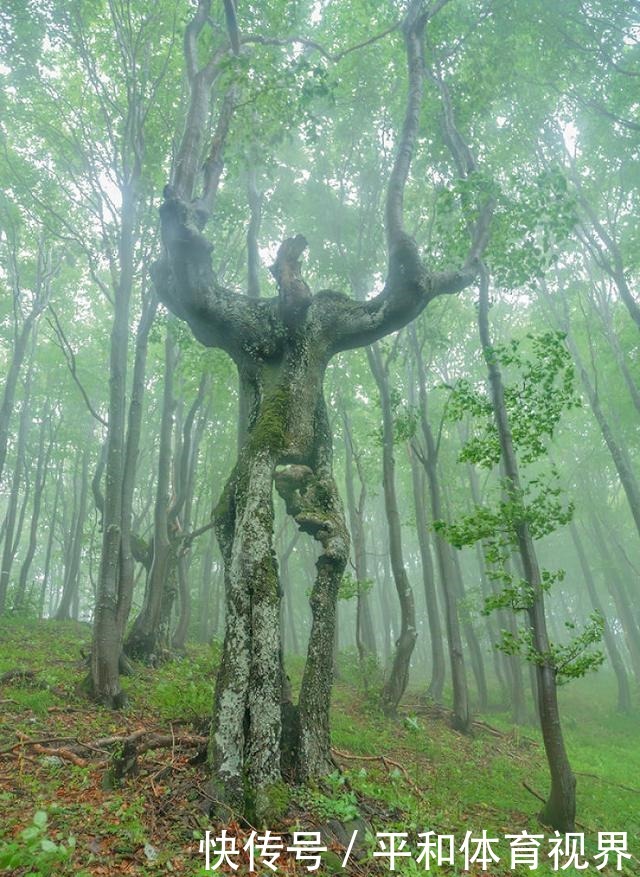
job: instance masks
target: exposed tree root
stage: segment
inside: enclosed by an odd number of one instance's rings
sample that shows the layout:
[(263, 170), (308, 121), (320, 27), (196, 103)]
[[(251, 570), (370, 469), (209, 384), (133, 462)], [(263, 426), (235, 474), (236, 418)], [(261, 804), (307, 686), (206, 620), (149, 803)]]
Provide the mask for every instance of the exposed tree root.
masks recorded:
[[(544, 804), (548, 803), (545, 798), (524, 780), (522, 780), (522, 784), (525, 789), (537, 799)], [(595, 835), (595, 831), (582, 823), (575, 820), (576, 827)]]

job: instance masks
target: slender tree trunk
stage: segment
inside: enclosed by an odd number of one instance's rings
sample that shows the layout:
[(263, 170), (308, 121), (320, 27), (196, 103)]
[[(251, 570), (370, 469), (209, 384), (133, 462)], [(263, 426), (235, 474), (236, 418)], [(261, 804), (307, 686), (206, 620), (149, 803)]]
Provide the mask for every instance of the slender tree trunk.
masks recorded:
[(5, 521), (5, 529), (4, 542), (0, 570), (0, 615), (4, 611), (13, 562), (15, 557), (15, 534), (18, 515), (18, 507), (20, 486), (24, 475), (27, 439), (29, 430), (31, 411), (30, 399), (33, 365), (31, 364), (25, 380), (22, 404), (19, 421), (14, 468)]
[(283, 614), (282, 625), (283, 638), (286, 634), (287, 620), (289, 628), (292, 650), (294, 654), (300, 654), (300, 649), (294, 616), (293, 605), (292, 585), (290, 574), (289, 562), (296, 545), (299, 539), (299, 531), (296, 531), (289, 542), (279, 556), (280, 564), (280, 576), (282, 595), (282, 610)]
[[(183, 427), (180, 454), (176, 454), (177, 464), (174, 494), (176, 498), (169, 512), (170, 528), (174, 523), (176, 531), (191, 532), (195, 478), (200, 446), (205, 424), (206, 418), (201, 416), (194, 430), (194, 420), (202, 405), (207, 387), (207, 374), (201, 377), (197, 395), (187, 414)], [(191, 552), (187, 555), (181, 546), (178, 550), (177, 565), (178, 589), (180, 600), (180, 610), (177, 624), (172, 639), (173, 648), (179, 650), (184, 649), (189, 629), (191, 614), (191, 593), (189, 583), (189, 575)]]
[(21, 566), (14, 604), (14, 608), (20, 610), (24, 604), (27, 587), (27, 580), (37, 545), (37, 535), (40, 518), (41, 505), (47, 473), (48, 463), (51, 453), (52, 441), (45, 452), (45, 436), (49, 423), (48, 417), (44, 417), (41, 422), (33, 500), (28, 546)]
[(640, 305), (636, 300), (629, 286), (626, 276), (624, 261), (618, 243), (597, 218), (595, 212), (582, 193), (579, 177), (573, 173), (573, 179), (577, 186), (580, 196), (580, 202), (586, 211), (595, 233), (600, 240), (607, 252), (607, 256), (598, 260), (599, 262), (615, 283), (620, 296), (630, 316), (640, 330)]
[[(601, 404), (600, 396), (596, 385), (592, 382), (581, 355), (570, 331), (568, 310), (564, 301), (564, 311), (561, 316), (556, 313), (567, 339), (567, 343), (575, 363), (591, 408), (612, 458), (625, 494), (639, 535), (640, 535), (640, 483), (635, 474), (633, 466), (626, 449), (617, 439)], [(548, 296), (548, 301), (552, 302), (552, 298)]]
[(624, 634), (633, 672), (638, 688), (640, 688), (640, 629), (636, 623), (632, 609), (617, 566), (607, 544), (607, 540), (597, 516), (592, 513), (591, 521), (596, 544), (604, 565), (604, 577), (607, 587), (616, 607), (617, 614)]
[[(486, 675), (482, 650), (468, 610), (464, 610), (461, 621), (471, 661), (471, 665), (478, 694), (478, 708), (480, 712), (486, 712), (488, 708), (488, 693)], [(455, 571), (455, 584), (458, 603), (464, 603), (466, 599), (466, 594), (462, 572), (456, 552), (452, 552), (453, 567)]]
[[(539, 714), (544, 745), (551, 776), (551, 790), (541, 814), (542, 821), (560, 831), (569, 832), (574, 830), (576, 802), (575, 793), (576, 781), (569, 762), (562, 733), (557, 696), (556, 671), (550, 659), (550, 644), (547, 632), (544, 604), (544, 590), (533, 541), (526, 517), (514, 521), (515, 534), (525, 576), (533, 595), (528, 614), (533, 636), (533, 644), (539, 656), (536, 666)], [(492, 348), (489, 324), (489, 278), (484, 270), (480, 282), (480, 302), (478, 319), (481, 343), (488, 370), (495, 419), (500, 445), (503, 466), (510, 490), (517, 503), (521, 492), (519, 471), (505, 401), (501, 372)]]
[(122, 527), (118, 579), (118, 593), (116, 619), (121, 640), (124, 635), (130, 612), (133, 595), (135, 570), (133, 539), (139, 538), (132, 535), (133, 500), (142, 424), (146, 366), (149, 334), (155, 318), (158, 302), (153, 289), (143, 301), (142, 313), (137, 327), (131, 393), (129, 407), (123, 469), (122, 502), (121, 515)]
[(435, 578), (425, 506), (425, 495), (424, 472), (414, 452), (409, 447), (413, 495), (425, 598), (430, 635), (431, 651), (431, 675), (427, 695), (437, 703), (441, 702), (445, 676), (445, 660), (442, 631), (437, 596)]
[(53, 504), (51, 513), (48, 517), (49, 526), (49, 530), (43, 568), (42, 579), (38, 607), (38, 616), (41, 620), (44, 615), (44, 609), (46, 593), (50, 578), (51, 563), (53, 547), (57, 518), (58, 506), (60, 494), (63, 484), (63, 467), (58, 468)]
[(601, 616), (604, 623), (603, 636), (617, 683), (618, 689), (617, 709), (622, 712), (628, 712), (631, 707), (631, 697), (629, 683), (626, 671), (615, 640), (615, 635), (610, 625), (596, 587), (583, 545), (573, 520), (570, 524), (570, 531), (572, 539), (593, 607)]
[[(496, 647), (500, 641), (499, 627), (494, 612), (485, 616), (487, 634), (491, 647), (495, 673), (502, 690), (511, 701), (513, 720), (515, 724), (523, 724), (526, 717), (520, 660), (518, 656), (506, 656)], [(476, 556), (482, 595), (485, 601), (495, 593), (495, 589), (487, 574), (486, 545), (476, 543)], [(467, 469), (471, 498), (474, 508), (481, 506), (481, 493), (474, 465), (468, 464)], [(500, 610), (498, 619), (506, 630), (508, 613), (512, 616), (510, 623), (511, 628), (516, 627), (511, 610)], [(461, 426), (459, 430), (460, 440), (465, 442)]]
[(389, 532), (389, 542), (391, 565), (399, 601), (401, 614), (400, 629), (392, 668), (382, 691), (382, 706), (387, 714), (394, 715), (408, 684), (410, 663), (417, 636), (414, 595), (406, 573), (403, 555), (401, 525), (395, 485), (394, 428), (387, 368), (377, 344), (367, 349), (369, 364), (380, 394), (383, 432), (382, 440), (383, 478), (385, 509)]
[(161, 630), (167, 626), (173, 600), (170, 594), (176, 583), (174, 578), (176, 558), (173, 551), (169, 531), (170, 488), (173, 423), (175, 406), (173, 380), (177, 354), (172, 328), (168, 325), (165, 338), (165, 355), (162, 408), (158, 459), (156, 496), (154, 512), (153, 558), (147, 578), (142, 609), (136, 618), (126, 639), (124, 649), (128, 657), (149, 660), (159, 649), (165, 649), (168, 643)]
[[(32, 345), (31, 359), (33, 356), (35, 333), (39, 319), (49, 300), (51, 280), (58, 268), (52, 264), (51, 254), (40, 240), (38, 247), (35, 281), (35, 299), (32, 307), (19, 329), (17, 320), (14, 325), (10, 358), (3, 381), (3, 387), (0, 405), (0, 480), (3, 473), (6, 459), (10, 422), (13, 413), (17, 384), (29, 343)], [(13, 288), (13, 292), (16, 302), (22, 297), (19, 281), (17, 244), (14, 240), (10, 261), (14, 269), (10, 272)], [(0, 595), (3, 588), (0, 583)], [(0, 613), (3, 607), (0, 601)]]
[[(472, 720), (469, 705), (468, 687), (458, 612), (455, 577), (451, 547), (440, 533), (436, 531), (434, 538), (444, 605), (453, 690), (453, 706), (452, 723), (455, 728), (465, 733), (470, 730)], [(426, 380), (426, 376), (415, 329), (412, 325), (409, 329), (409, 336), (417, 369), (419, 397), (419, 418), (426, 451), (421, 460), (425, 469), (429, 489), (432, 517), (434, 521), (443, 519), (442, 499), (437, 473), (437, 448), (428, 418)]]
[[(368, 656), (377, 657), (377, 650), (373, 625), (369, 594), (360, 587), (360, 583), (366, 582), (368, 577), (365, 539), (364, 516), (367, 492), (366, 485), (354, 445), (352, 431), (347, 412), (343, 406), (342, 410), (345, 450), (345, 481), (347, 505), (352, 541), (356, 578), (358, 585), (356, 615), (356, 644), (361, 661)], [(354, 471), (357, 467), (360, 483), (359, 499), (356, 500)]]
[(125, 463), (125, 430), (130, 306), (134, 269), (134, 245), (137, 205), (136, 186), (140, 168), (133, 170), (129, 181), (122, 185), (122, 201), (118, 251), (119, 276), (114, 284), (114, 313), (110, 341), (108, 420), (102, 550), (94, 622), (94, 632), (91, 659), (91, 689), (94, 697), (109, 708), (120, 708), (126, 703), (126, 697), (120, 686), (119, 673), (121, 649), (121, 629), (118, 614), (122, 536), (123, 479)]
[(66, 572), (62, 596), (55, 615), (56, 620), (69, 620), (71, 607), (79, 593), (79, 578), (84, 542), (84, 532), (87, 510), (87, 504), (90, 482), (89, 477), (90, 443), (85, 446), (82, 456), (78, 505), (69, 554), (69, 563)]
[(613, 354), (618, 367), (622, 375), (637, 413), (640, 415), (640, 387), (634, 378), (629, 367), (629, 362), (622, 349), (619, 337), (614, 327), (610, 307), (605, 295), (604, 294), (599, 297), (599, 303), (596, 307), (604, 328), (605, 334)]

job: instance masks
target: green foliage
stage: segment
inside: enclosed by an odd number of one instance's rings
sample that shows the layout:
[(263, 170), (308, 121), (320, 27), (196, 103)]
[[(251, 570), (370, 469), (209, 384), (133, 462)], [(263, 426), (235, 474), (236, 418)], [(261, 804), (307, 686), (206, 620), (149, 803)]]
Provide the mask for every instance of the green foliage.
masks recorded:
[(560, 165), (552, 165), (529, 180), (521, 173), (515, 172), (511, 174), (508, 184), (502, 186), (496, 200), (491, 239), (487, 254), (487, 261), (497, 282), (504, 287), (513, 289), (535, 281), (543, 277), (550, 266), (557, 261), (568, 238), (577, 221), (576, 200), (569, 189), (564, 170)]
[[(433, 527), (458, 549), (482, 543), (489, 578), (498, 588), (484, 600), (483, 615), (505, 608), (518, 612), (531, 610), (539, 596), (564, 579), (564, 570), (541, 570), (541, 584), (536, 586), (512, 572), (511, 557), (518, 548), (524, 523), (534, 541), (543, 538), (571, 521), (574, 509), (573, 502), (563, 502), (558, 472), (552, 465), (547, 473), (536, 472), (518, 491), (509, 479), (499, 480), (499, 496), (493, 505), (485, 504), (451, 522), (435, 521)], [(505, 408), (519, 467), (527, 467), (543, 458), (564, 411), (578, 406), (574, 388), (574, 369), (562, 332), (550, 331), (540, 334), (527, 333), (523, 343), (515, 338), (508, 344), (494, 346), (487, 357), (503, 371), (517, 374), (517, 380), (504, 385)], [(493, 403), (484, 389), (463, 380), (451, 392), (447, 416), (455, 422), (468, 417), (475, 429), (459, 455), (459, 460), (491, 469), (500, 463), (501, 449)], [(559, 679), (575, 678), (600, 666), (604, 657), (600, 651), (590, 651), (590, 647), (601, 639), (603, 622), (594, 616), (589, 624), (566, 645), (552, 645), (548, 654), (535, 649), (530, 631), (526, 630), (516, 635), (504, 630), (498, 648), (508, 654), (520, 654), (533, 663), (551, 663)]]
[[(579, 406), (579, 399), (575, 390), (575, 371), (570, 353), (565, 343), (565, 333), (557, 331), (548, 331), (541, 333), (527, 333), (523, 339), (513, 339), (507, 344), (495, 345), (489, 353), (490, 358), (505, 369), (512, 378), (504, 388), (505, 404), (515, 448), (523, 465), (531, 463), (543, 456), (563, 413)], [(471, 437), (466, 441), (459, 459), (487, 468), (497, 465), (500, 458), (500, 448), (491, 400), (483, 385), (474, 385), (467, 379), (460, 379), (451, 391), (447, 411), (448, 420), (456, 421), (469, 417), (478, 422)]]
[(215, 645), (210, 647), (209, 654), (202, 655), (195, 661), (179, 659), (163, 664), (155, 673), (156, 681), (149, 696), (150, 704), (168, 719), (183, 717), (193, 720), (201, 720), (211, 714), (213, 683), (215, 676), (215, 668), (218, 662), (219, 647)]
[(342, 578), (339, 589), (338, 596), (339, 600), (349, 600), (359, 595), (365, 595), (371, 591), (374, 585), (374, 579), (368, 579), (359, 581), (349, 573), (345, 573)]
[[(552, 644), (548, 653), (542, 653), (534, 647), (532, 631), (528, 629), (520, 630), (516, 636), (508, 631), (502, 631), (502, 641), (497, 645), (506, 655), (522, 655), (530, 664), (549, 665), (554, 668), (557, 684), (562, 684), (581, 677), (601, 666), (604, 660), (604, 653), (599, 649), (594, 650), (591, 648), (601, 642), (605, 621), (599, 613), (594, 612), (581, 632), (572, 637), (568, 644)], [(566, 628), (573, 633), (576, 626), (571, 622), (565, 622)]]
[(297, 793), (298, 800), (318, 817), (323, 820), (334, 819), (344, 822), (349, 822), (359, 817), (360, 813), (356, 796), (354, 792), (347, 785), (346, 779), (343, 773), (337, 771), (324, 778), (327, 788), (326, 793), (318, 789), (303, 787)]
[(69, 835), (66, 844), (56, 843), (49, 838), (47, 832), (48, 817), (45, 810), (37, 810), (33, 817), (32, 824), (21, 831), (16, 840), (3, 843), (0, 847), (0, 870), (14, 871), (24, 869), (25, 877), (47, 877), (64, 873), (71, 860), (75, 847), (75, 838)]

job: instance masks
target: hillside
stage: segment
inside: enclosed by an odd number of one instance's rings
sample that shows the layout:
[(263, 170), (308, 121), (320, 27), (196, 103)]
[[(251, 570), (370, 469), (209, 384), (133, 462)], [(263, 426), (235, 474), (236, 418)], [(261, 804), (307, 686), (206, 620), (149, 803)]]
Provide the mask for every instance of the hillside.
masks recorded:
[[(205, 794), (206, 766), (196, 756), (204, 747), (217, 647), (190, 649), (188, 656), (153, 669), (136, 665), (134, 676), (125, 680), (133, 706), (123, 714), (100, 710), (75, 693), (85, 668), (79, 650), (90, 648), (90, 627), (72, 623), (1, 621), (0, 626), (0, 678), (6, 678), (0, 690), (0, 863), (11, 854), (18, 857), (8, 873), (19, 875), (198, 875), (207, 873), (198, 845), (206, 830), (216, 828), (199, 806)], [(354, 662), (343, 656), (334, 696), (332, 740), (339, 769), (323, 788), (299, 788), (286, 803), (286, 817), (268, 828), (284, 837), (297, 828), (334, 828), (334, 839), (317, 873), (371, 874), (389, 872), (389, 859), (369, 856), (375, 842), (366, 840), (359, 861), (340, 869), (344, 850), (335, 837), (336, 819), (350, 836), (352, 826), (373, 831), (435, 832), (455, 835), (458, 847), (468, 831), (500, 837), (524, 830), (539, 834), (534, 793), (545, 793), (546, 768), (537, 730), (511, 728), (501, 714), (479, 716), (468, 738), (449, 728), (446, 713), (421, 701), (416, 690), (408, 694), (397, 721), (384, 718), (358, 682)], [(592, 853), (597, 831), (627, 831), (634, 856), (640, 848), (640, 751), (637, 745), (637, 715), (622, 717), (591, 707), (596, 687), (598, 702), (614, 702), (611, 681), (601, 674), (562, 691), (568, 745), (578, 778), (579, 831), (584, 832)], [(491, 865), (485, 874), (530, 873), (525, 867), (511, 871), (503, 840), (497, 851), (506, 860)], [(278, 873), (308, 873), (290, 856), (278, 859)], [(225, 827), (245, 842), (252, 828), (231, 818)], [(401, 858), (394, 865), (397, 873), (421, 873), (423, 866)], [(136, 744), (140, 755), (107, 738), (130, 738)], [(639, 874), (637, 859), (622, 873)], [(462, 873), (446, 866), (432, 873)], [(545, 864), (536, 873), (553, 873)], [(250, 873), (241, 863), (237, 874)]]

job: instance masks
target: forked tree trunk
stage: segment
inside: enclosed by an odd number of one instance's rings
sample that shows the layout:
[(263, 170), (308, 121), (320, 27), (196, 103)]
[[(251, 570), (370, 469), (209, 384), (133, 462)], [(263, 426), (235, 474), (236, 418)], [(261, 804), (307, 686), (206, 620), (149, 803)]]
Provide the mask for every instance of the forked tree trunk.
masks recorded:
[[(223, 65), (224, 51), (199, 67), (198, 38), (210, 18), (208, 0), (200, 0), (185, 35), (185, 58), (191, 93), (184, 135), (179, 149), (174, 185), (165, 187), (160, 214), (165, 255), (151, 270), (159, 297), (179, 318), (186, 320), (199, 342), (225, 350), (237, 365), (241, 381), (248, 435), (216, 511), (216, 528), (225, 563), (227, 627), (216, 692), (210, 751), (216, 800), (231, 801), (263, 822), (273, 813), (282, 776), (318, 777), (333, 769), (328, 731), (337, 594), (349, 552), (349, 539), (332, 470), (332, 442), (322, 388), (326, 365), (338, 352), (370, 344), (409, 323), (438, 295), (456, 293), (474, 280), (486, 240), (490, 211), (482, 209), (474, 228), (468, 257), (457, 270), (429, 274), (403, 224), (403, 196), (418, 132), (424, 75), (423, 36), (427, 22), (445, 3), (439, 0), (425, 10), (421, 0), (411, 0), (403, 26), (408, 66), (409, 87), (404, 122), (388, 186), (385, 216), (389, 263), (384, 290), (362, 303), (329, 289), (313, 294), (300, 274), (300, 258), (307, 244), (302, 235), (283, 241), (272, 269), (279, 297), (266, 300), (236, 294), (220, 285), (211, 266), (211, 245), (202, 233), (213, 191), (214, 163), (219, 177), (224, 113), (220, 117), (205, 170), (203, 195), (193, 203), (193, 187), (202, 159), (202, 146), (210, 99), (210, 86)], [(287, 699), (282, 670), (279, 619), (280, 592), (273, 549), (273, 481), (300, 530), (312, 536), (321, 546), (311, 598), (313, 618), (298, 710)], [(405, 613), (405, 645), (413, 649), (416, 622)]]
[[(260, 820), (274, 815), (282, 776), (303, 778), (322, 775), (332, 770), (328, 719), (332, 674), (335, 616), (338, 588), (348, 556), (348, 536), (336, 487), (331, 475), (331, 452), (324, 400), (319, 401), (314, 420), (316, 441), (308, 460), (314, 465), (294, 464), (275, 470), (283, 457), (285, 435), (296, 427), (289, 417), (290, 380), (284, 380), (262, 399), (243, 450), (216, 509), (216, 529), (225, 564), (226, 626), (222, 660), (217, 680), (210, 754), (217, 798), (250, 810)], [(282, 701), (285, 688), (281, 662), (280, 617), (280, 590), (273, 543), (273, 480), (299, 528), (319, 541), (323, 550), (317, 562), (317, 577), (310, 597), (313, 619), (298, 708)], [(245, 801), (244, 782), (252, 789), (251, 801)]]

